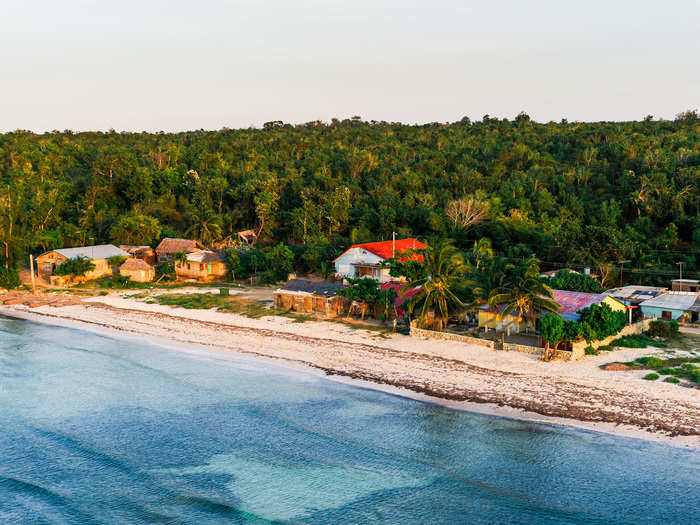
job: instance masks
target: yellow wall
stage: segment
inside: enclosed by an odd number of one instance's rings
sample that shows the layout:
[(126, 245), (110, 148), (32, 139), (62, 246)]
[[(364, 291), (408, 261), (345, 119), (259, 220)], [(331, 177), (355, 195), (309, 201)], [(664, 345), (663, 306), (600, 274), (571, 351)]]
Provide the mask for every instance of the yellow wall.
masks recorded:
[(602, 304), (606, 304), (614, 311), (619, 311), (626, 312), (627, 308), (623, 303), (609, 296), (607, 296), (602, 302)]
[(507, 325), (509, 325), (512, 331), (515, 332), (519, 331), (520, 327), (524, 326), (524, 323), (520, 323), (514, 322), (515, 316), (507, 315), (499, 319), (498, 319), (496, 313), (480, 310), (478, 311), (478, 324), (480, 328), (501, 329)]

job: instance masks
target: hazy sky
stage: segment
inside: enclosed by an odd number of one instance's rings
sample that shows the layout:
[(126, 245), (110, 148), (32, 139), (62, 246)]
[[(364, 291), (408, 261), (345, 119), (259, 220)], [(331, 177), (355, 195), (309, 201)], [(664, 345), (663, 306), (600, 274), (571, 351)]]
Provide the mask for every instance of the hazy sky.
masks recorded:
[(366, 119), (408, 122), (454, 121), (466, 116), (479, 120), (484, 114), (512, 118), (523, 109), (535, 120), (630, 120), (652, 115), (669, 119), (682, 110), (700, 107), (700, 0), (479, 0), (227, 0), (0, 0), (0, 130), (107, 129), (147, 131), (258, 126), (271, 119), (294, 123), (359, 115)]

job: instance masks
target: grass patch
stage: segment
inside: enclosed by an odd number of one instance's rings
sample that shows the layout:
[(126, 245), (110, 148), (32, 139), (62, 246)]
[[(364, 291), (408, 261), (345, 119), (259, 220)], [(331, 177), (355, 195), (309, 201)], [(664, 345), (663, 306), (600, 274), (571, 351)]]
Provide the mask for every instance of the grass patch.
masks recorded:
[(639, 334), (635, 335), (629, 335), (618, 338), (611, 342), (611, 346), (617, 347), (636, 348), (645, 348), (649, 346), (652, 346), (660, 348), (665, 348), (666, 344), (643, 334)]
[(598, 351), (611, 351), (615, 348), (611, 345), (602, 345), (598, 347)]
[(244, 299), (234, 296), (206, 293), (195, 293), (193, 294), (165, 294), (154, 297), (152, 301), (146, 301), (150, 304), (158, 303), (164, 305), (181, 307), (187, 309), (215, 309), (239, 314), (251, 318), (258, 319), (262, 317), (275, 315), (290, 318), (299, 323), (316, 320), (314, 316), (299, 314), (294, 312), (275, 309), (268, 306), (262, 302), (249, 299)]
[(637, 362), (643, 364), (647, 368), (659, 368), (665, 365), (667, 361), (653, 356), (643, 357), (636, 359)]
[(661, 375), (672, 375), (676, 373), (676, 369), (670, 368), (661, 368), (663, 369), (659, 369), (658, 372)]
[(654, 373), (649, 373), (643, 377), (643, 379), (653, 381), (657, 380), (660, 376), (658, 374)]
[(680, 379), (677, 379), (679, 378), (673, 376), (669, 376), (664, 379), (664, 382), (678, 384), (676, 383), (680, 383)]

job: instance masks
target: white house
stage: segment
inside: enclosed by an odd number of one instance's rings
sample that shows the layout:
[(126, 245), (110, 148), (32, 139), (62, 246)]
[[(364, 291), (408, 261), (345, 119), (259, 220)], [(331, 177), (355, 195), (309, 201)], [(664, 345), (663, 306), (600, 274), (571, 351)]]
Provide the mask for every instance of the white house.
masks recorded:
[(399, 256), (409, 250), (417, 250), (427, 248), (425, 244), (413, 238), (390, 241), (386, 241), (357, 244), (352, 246), (342, 254), (334, 260), (336, 275), (353, 278), (366, 277), (376, 278), (380, 283), (392, 280), (388, 268), (382, 268), (382, 263), (392, 257)]

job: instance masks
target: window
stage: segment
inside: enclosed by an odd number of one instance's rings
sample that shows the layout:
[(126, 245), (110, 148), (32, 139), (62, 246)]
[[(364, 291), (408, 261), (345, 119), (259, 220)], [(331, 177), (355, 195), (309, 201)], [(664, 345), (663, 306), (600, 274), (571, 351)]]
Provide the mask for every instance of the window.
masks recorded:
[(200, 264), (199, 266), (199, 270), (202, 271), (204, 271), (204, 264)]
[(207, 273), (212, 273), (212, 265), (213, 264), (209, 263), (207, 265)]
[(672, 312), (670, 311), (662, 311), (662, 319), (668, 321), (672, 320)]
[(360, 266), (356, 268), (355, 275), (357, 277), (371, 277), (376, 278), (378, 275), (378, 269), (370, 267)]

